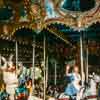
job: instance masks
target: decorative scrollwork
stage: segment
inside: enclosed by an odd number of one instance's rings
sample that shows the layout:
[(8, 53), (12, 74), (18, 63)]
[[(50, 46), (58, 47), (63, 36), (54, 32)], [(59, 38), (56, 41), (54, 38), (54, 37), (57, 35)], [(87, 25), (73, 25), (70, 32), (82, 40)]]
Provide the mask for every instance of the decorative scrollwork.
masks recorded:
[[(14, 15), (14, 19), (13, 17), (12, 22), (9, 21), (8, 23), (12, 25), (13, 24), (12, 28), (16, 27), (17, 24), (17, 26), (19, 25), (21, 26), (25, 25), (25, 26), (29, 25), (29, 27), (30, 27), (38, 32), (40, 32), (43, 28), (47, 28), (48, 25), (54, 23), (58, 23), (65, 24), (65, 25), (70, 27), (74, 29), (75, 30), (83, 30), (88, 27), (92, 24), (98, 22), (100, 22), (100, 0), (95, 0), (96, 3), (94, 8), (91, 9), (87, 11), (82, 12), (80, 11), (71, 11), (67, 10), (65, 11), (61, 9), (61, 4), (63, 0), (41, 0), (37, 3), (31, 3), (30, 0), (23, 0), (26, 2), (21, 2), (21, 4), (25, 3), (24, 6), (25, 9), (22, 9), (27, 11), (27, 12), (25, 16), (27, 16), (24, 18), (29, 19), (24, 21), (19, 21), (20, 17), (19, 12), (19, 7), (18, 9), (15, 3), (15, 7), (13, 7), (14, 10), (12, 11), (16, 12), (12, 15)], [(46, 5), (46, 1), (50, 1), (51, 3), (51, 9), (53, 12), (50, 16), (50, 12), (48, 16), (48, 12), (47, 8), (48, 9)], [(0, 2), (1, 6), (3, 3), (4, 2)], [(11, 3), (11, 0), (9, 0), (6, 2), (10, 1)], [(14, 6), (14, 2), (12, 5)], [(23, 20), (23, 17), (22, 18)]]
[(76, 30), (77, 30), (79, 29), (78, 24), (81, 23), (81, 24), (80, 28), (83, 29), (87, 28), (88, 27), (92, 24), (96, 22), (100, 22), (100, 12), (99, 14), (100, 10), (100, 1), (98, 0), (96, 0), (96, 4), (94, 8), (93, 8), (88, 11), (83, 12), (79, 11), (71, 11), (67, 10), (65, 11), (61, 10), (60, 6), (62, 1), (64, 0), (53, 0), (53, 1), (51, 0), (53, 4), (54, 10), (59, 16), (57, 17), (48, 18), (46, 19), (44, 24), (49, 25), (47, 24), (58, 22), (56, 23), (61, 23), (66, 24), (66, 25), (71, 27)]

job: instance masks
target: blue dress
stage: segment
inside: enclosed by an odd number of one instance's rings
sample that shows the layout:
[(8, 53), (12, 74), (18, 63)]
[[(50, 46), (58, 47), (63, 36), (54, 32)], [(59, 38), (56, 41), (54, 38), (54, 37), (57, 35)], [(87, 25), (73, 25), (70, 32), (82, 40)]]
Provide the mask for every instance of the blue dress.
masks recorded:
[(65, 94), (71, 96), (76, 95), (78, 93), (78, 89), (74, 86), (73, 81), (75, 81), (75, 76), (72, 74), (66, 77), (70, 80), (70, 82), (66, 88), (65, 89)]

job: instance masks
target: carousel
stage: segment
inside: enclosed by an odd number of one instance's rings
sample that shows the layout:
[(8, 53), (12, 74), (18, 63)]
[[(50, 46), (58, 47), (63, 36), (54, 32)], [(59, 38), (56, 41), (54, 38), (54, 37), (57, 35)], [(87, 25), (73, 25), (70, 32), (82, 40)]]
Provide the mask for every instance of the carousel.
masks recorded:
[(80, 0), (0, 0), (0, 100), (95, 100), (100, 99), (100, 70), (99, 65), (100, 67), (100, 0), (86, 0), (88, 1)]

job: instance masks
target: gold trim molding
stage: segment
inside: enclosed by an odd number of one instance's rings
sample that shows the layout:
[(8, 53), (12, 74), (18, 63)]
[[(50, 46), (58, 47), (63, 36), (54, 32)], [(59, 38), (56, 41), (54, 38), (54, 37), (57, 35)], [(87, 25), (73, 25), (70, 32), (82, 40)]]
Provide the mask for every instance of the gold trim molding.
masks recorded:
[[(96, 4), (95, 7), (88, 11), (83, 12), (75, 11), (69, 11), (63, 12), (60, 8), (60, 3), (62, 3), (58, 1), (60, 0), (55, 1), (57, 0), (54, 0), (54, 4), (55, 10), (60, 16), (56, 18), (46, 19), (44, 22), (45, 26), (47, 26), (52, 23), (61, 23), (67, 25), (65, 26), (70, 26), (72, 28), (76, 30), (82, 30), (80, 29), (85, 30), (83, 29), (87, 28), (93, 24), (93, 23), (100, 22), (100, 0), (96, 0)], [(79, 28), (79, 22), (81, 24)]]
[[(64, 12), (60, 9), (60, 5), (62, 0), (51, 0), (53, 4), (54, 8), (54, 10), (58, 15), (59, 13), (59, 17), (48, 18), (46, 13), (45, 6), (45, 0), (41, 0), (41, 3), (37, 4), (30, 4), (30, 0), (26, 0), (25, 4), (26, 3), (28, 2), (28, 4), (29, 4), (27, 9), (29, 13), (28, 12), (29, 16), (28, 14), (28, 20), (20, 22), (19, 20), (16, 21), (14, 20), (10, 22), (8, 22), (0, 23), (0, 26), (5, 25), (5, 24), (9, 26), (8, 27), (12, 28), (12, 33), (10, 30), (11, 35), (13, 35), (17, 28), (23, 27), (27, 27), (34, 30), (38, 31), (39, 29), (39, 33), (42, 29), (43, 31), (43, 28), (47, 28), (48, 26), (49, 25), (53, 23), (64, 24), (67, 26), (68, 26), (74, 29), (75, 30), (85, 30), (83, 29), (87, 28), (93, 24), (99, 22), (100, 24), (100, 0), (95, 0), (96, 2), (96, 3), (95, 7), (88, 11), (83, 12), (69, 11)], [(17, 13), (16, 18), (19, 18)], [(18, 10), (15, 10), (15, 12), (18, 12)], [(25, 7), (27, 7), (26, 4)]]

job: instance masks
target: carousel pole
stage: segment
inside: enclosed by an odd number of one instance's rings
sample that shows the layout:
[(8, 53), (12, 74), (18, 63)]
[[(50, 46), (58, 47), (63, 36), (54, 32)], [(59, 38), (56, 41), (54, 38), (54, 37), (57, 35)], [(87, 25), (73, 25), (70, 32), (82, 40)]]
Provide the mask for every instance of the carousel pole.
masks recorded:
[(18, 69), (18, 43), (16, 39), (16, 69)]
[(78, 26), (80, 34), (80, 57), (81, 67), (81, 71), (82, 83), (82, 87), (84, 84), (84, 72), (83, 59), (83, 32), (80, 30), (82, 29), (81, 25), (81, 21), (79, 19), (78, 24)]
[(57, 81), (57, 63), (55, 59), (55, 80), (54, 83), (56, 87)]
[(46, 100), (46, 36), (44, 35), (43, 45), (44, 55), (44, 96), (43, 100)]
[(47, 55), (46, 64), (46, 89), (48, 85), (48, 57)]
[(83, 64), (83, 35), (81, 31), (80, 34), (80, 55), (81, 65), (81, 69), (82, 81), (82, 87), (84, 85), (84, 81), (83, 76), (84, 78), (83, 73), (84, 73)]
[(0, 68), (1, 66), (1, 53), (0, 55)]
[(32, 69), (32, 85), (33, 83), (32, 87), (34, 92), (35, 83), (34, 85), (35, 75), (35, 44), (36, 46), (35, 40), (35, 36), (33, 39), (33, 44), (32, 45), (33, 49), (33, 53), (32, 58), (33, 56), (32, 64), (33, 68)]
[(86, 54), (86, 80), (88, 83), (88, 41), (87, 39), (87, 43)]

